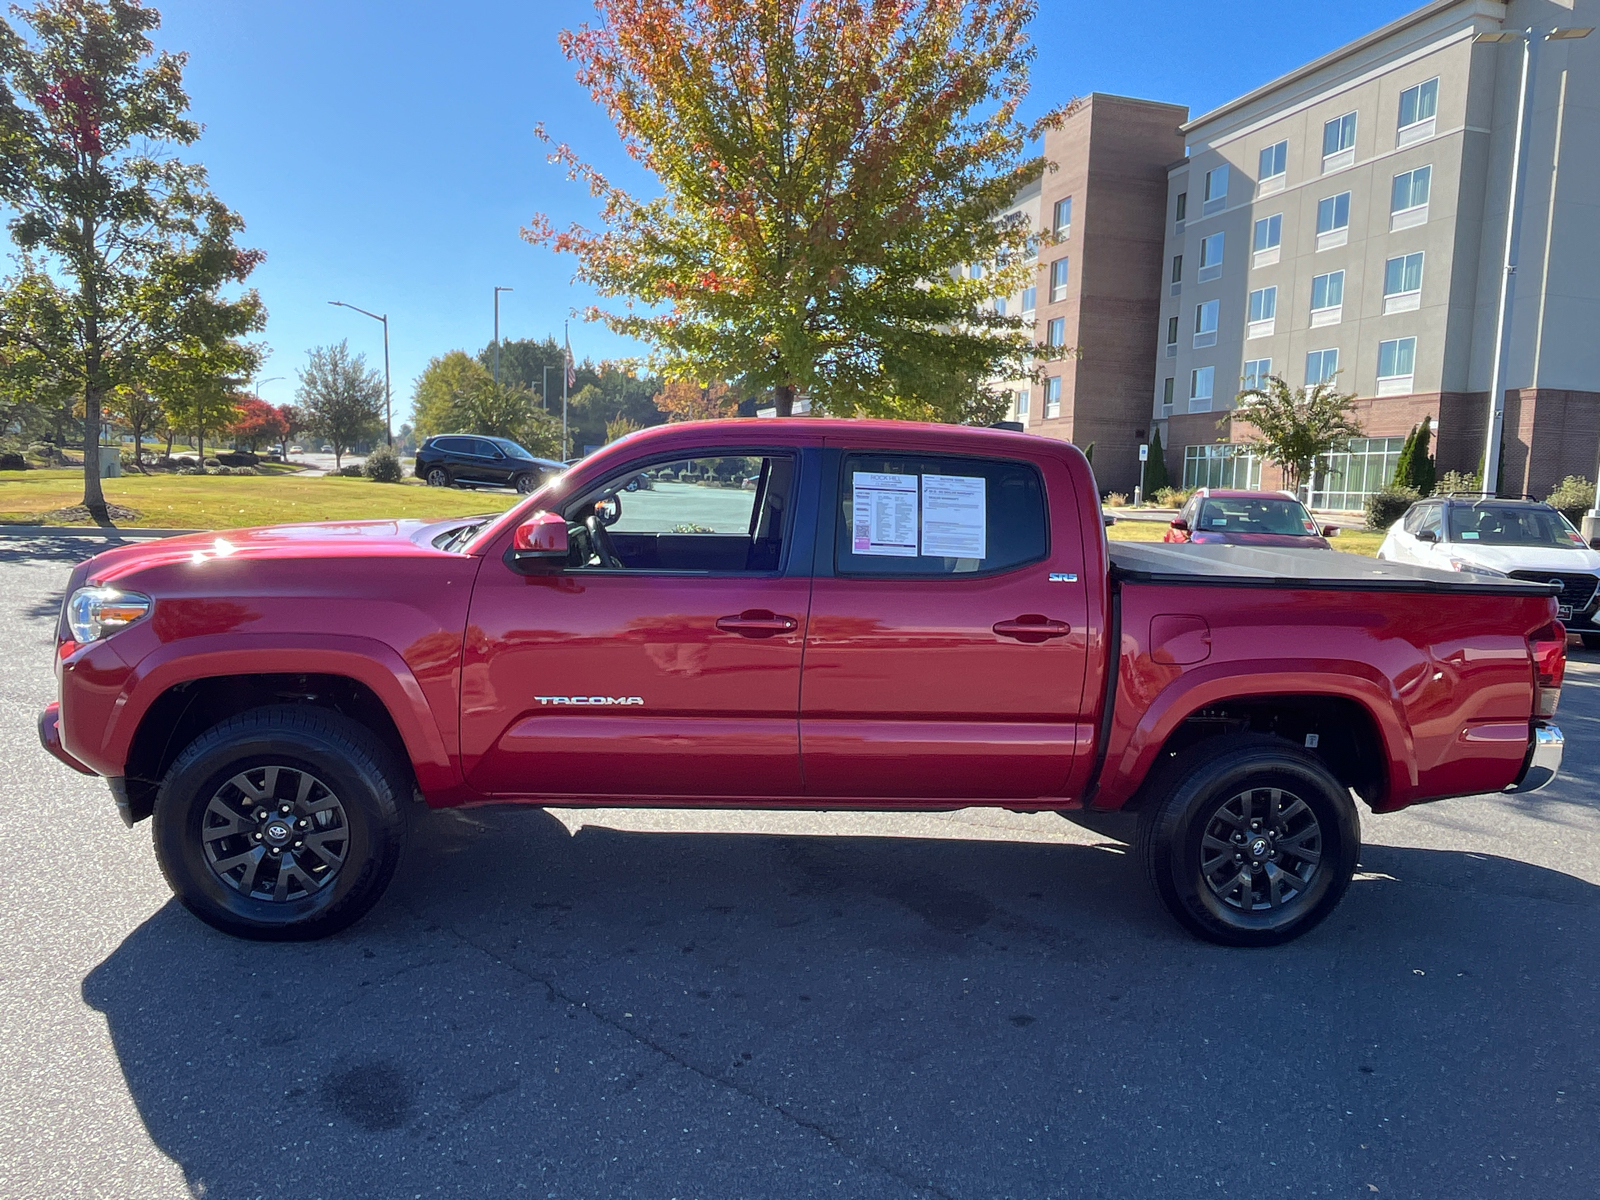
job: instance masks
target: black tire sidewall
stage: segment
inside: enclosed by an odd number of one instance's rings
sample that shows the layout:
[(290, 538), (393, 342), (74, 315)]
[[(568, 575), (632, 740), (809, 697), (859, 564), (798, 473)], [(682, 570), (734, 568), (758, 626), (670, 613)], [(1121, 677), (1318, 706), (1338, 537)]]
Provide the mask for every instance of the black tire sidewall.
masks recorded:
[(530, 473), (521, 473), (514, 477), (512, 484), (514, 490), (521, 494), (531, 494), (536, 488), (536, 481)]
[[(184, 906), (207, 923), (228, 933), (263, 940), (304, 940), (328, 935), (358, 919), (378, 900), (391, 877), (404, 843), (404, 813), (382, 768), (360, 745), (334, 731), (279, 726), (250, 728), (248, 720), (231, 736), (216, 738), (204, 735), (177, 760), (161, 787), (154, 810), (153, 833), (158, 860), (171, 887)], [(200, 834), (206, 808), (219, 787), (242, 770), (267, 764), (307, 770), (335, 792), (343, 806), (350, 833), (344, 861), (335, 879), (315, 895), (281, 903), (244, 897), (221, 880), (208, 864)]]
[[(1229, 945), (1276, 945), (1301, 935), (1325, 918), (1341, 900), (1357, 865), (1360, 849), (1359, 819), (1349, 794), (1320, 762), (1290, 746), (1252, 745), (1241, 747), (1237, 753), (1208, 755), (1180, 780), (1154, 814), (1147, 843), (1147, 865), (1161, 898), (1178, 922), (1205, 939)], [(1312, 810), (1322, 830), (1323, 851), (1309, 890), (1276, 913), (1246, 914), (1227, 905), (1213, 893), (1200, 872), (1200, 846), (1206, 827), (1217, 808), (1244, 790), (1277, 786), (1301, 798)]]
[(441, 487), (447, 487), (451, 485), (451, 479), (448, 471), (442, 468), (435, 467), (428, 470), (425, 479), (428, 486)]

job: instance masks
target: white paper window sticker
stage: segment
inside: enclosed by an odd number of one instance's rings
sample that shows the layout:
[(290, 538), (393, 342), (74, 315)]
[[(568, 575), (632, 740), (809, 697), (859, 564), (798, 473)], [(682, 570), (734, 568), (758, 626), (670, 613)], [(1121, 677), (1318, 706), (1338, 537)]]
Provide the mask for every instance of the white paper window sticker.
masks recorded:
[(1480, 536), (1479, 531), (1462, 531), (1460, 534), (1461, 539), (1466, 540), (1478, 540)]
[(918, 550), (918, 475), (863, 472), (853, 472), (852, 550), (855, 555), (872, 556), (916, 557)]
[(986, 556), (986, 478), (927, 474), (922, 476), (922, 553), (927, 556), (983, 560)]

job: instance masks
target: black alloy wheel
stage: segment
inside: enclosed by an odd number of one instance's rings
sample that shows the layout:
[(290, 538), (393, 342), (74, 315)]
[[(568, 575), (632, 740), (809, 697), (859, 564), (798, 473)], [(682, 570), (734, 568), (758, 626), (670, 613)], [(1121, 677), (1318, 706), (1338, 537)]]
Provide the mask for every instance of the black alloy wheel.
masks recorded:
[(515, 476), (513, 484), (517, 492), (523, 494), (529, 494), (537, 489), (538, 482), (534, 474), (530, 472), (522, 472)]
[(307, 940), (332, 934), (363, 916), (382, 896), (398, 864), (406, 838), (406, 811), (413, 790), (408, 769), (365, 727), (335, 712), (304, 706), (275, 706), (246, 711), (204, 732), (179, 754), (159, 786), (152, 831), (159, 865), (178, 898), (196, 916), (228, 934), (260, 940)]
[(428, 469), (426, 476), (426, 482), (428, 486), (437, 487), (448, 487), (451, 483), (451, 478), (449, 473), (444, 467), (437, 466)]
[(1285, 740), (1257, 734), (1205, 741), (1168, 763), (1151, 782), (1152, 796), (1140, 814), (1139, 850), (1152, 883), (1169, 912), (1192, 933), (1219, 944), (1242, 946), (1274, 945), (1296, 938), (1324, 919), (1340, 901), (1354, 874), (1359, 854), (1359, 820), (1351, 795), (1322, 760)]

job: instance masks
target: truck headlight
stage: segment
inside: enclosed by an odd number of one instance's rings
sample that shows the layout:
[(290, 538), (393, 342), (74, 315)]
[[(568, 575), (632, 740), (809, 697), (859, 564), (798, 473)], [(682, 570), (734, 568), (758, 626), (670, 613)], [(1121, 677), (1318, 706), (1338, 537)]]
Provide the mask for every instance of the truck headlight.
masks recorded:
[(137, 593), (123, 592), (111, 587), (80, 587), (67, 601), (66, 612), (67, 622), (75, 641), (80, 644), (92, 642), (117, 631), (146, 615), (154, 602), (148, 597)]

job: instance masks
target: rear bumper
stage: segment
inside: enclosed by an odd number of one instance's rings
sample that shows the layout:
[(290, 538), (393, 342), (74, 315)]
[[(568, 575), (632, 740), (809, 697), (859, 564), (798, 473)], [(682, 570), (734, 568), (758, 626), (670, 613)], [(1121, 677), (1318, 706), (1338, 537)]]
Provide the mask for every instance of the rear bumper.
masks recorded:
[(82, 763), (65, 751), (60, 738), (59, 724), (60, 710), (59, 702), (50, 702), (38, 717), (38, 732), (41, 744), (45, 749), (60, 761), (75, 770), (86, 775), (98, 775), (95, 771)]
[(1527, 763), (1519, 780), (1505, 790), (1509, 794), (1530, 793), (1541, 789), (1550, 783), (1557, 775), (1562, 762), (1564, 750), (1564, 737), (1557, 726), (1539, 723), (1534, 726), (1532, 743)]

